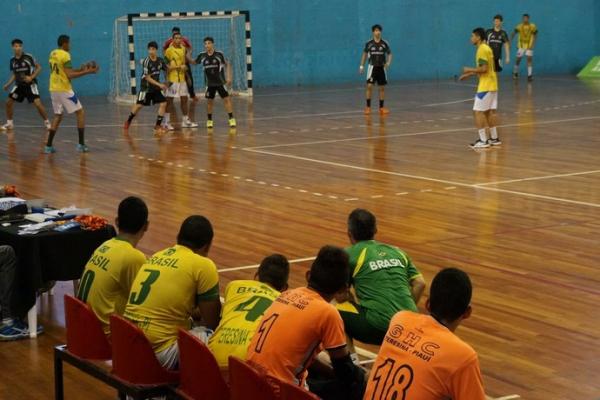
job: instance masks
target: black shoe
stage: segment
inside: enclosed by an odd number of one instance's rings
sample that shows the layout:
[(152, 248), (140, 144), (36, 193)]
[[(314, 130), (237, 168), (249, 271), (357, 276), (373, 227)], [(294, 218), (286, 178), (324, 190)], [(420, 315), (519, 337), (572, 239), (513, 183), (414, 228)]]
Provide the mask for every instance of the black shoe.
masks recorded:
[(518, 73), (513, 73), (513, 79), (516, 79), (514, 80), (518, 79), (519, 75)]
[(529, 75), (527, 79), (529, 81), (527, 82), (532, 82), (533, 80), (533, 76), (531, 75)]
[(501, 140), (498, 138), (494, 139), (488, 139), (487, 143), (491, 146), (498, 146), (502, 144)]

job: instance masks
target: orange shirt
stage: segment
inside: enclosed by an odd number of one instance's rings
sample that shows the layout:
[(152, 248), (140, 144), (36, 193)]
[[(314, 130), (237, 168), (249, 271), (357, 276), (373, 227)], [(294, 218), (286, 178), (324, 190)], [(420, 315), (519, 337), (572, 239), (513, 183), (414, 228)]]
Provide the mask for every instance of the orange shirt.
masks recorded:
[(371, 371), (364, 400), (382, 400), (392, 398), (395, 392), (401, 398), (420, 400), (439, 400), (449, 398), (456, 400), (485, 400), (485, 395), (477, 355), (473, 349), (432, 317), (407, 311), (401, 311), (393, 317), (379, 353)]
[(342, 347), (346, 345), (343, 321), (335, 307), (327, 302), (315, 291), (309, 288), (303, 287), (283, 292), (266, 311), (259, 326), (249, 346), (247, 359), (251, 362), (259, 365), (268, 373), (284, 381), (296, 384), (303, 384), (307, 368), (312, 362), (317, 354), (324, 349), (330, 350)]

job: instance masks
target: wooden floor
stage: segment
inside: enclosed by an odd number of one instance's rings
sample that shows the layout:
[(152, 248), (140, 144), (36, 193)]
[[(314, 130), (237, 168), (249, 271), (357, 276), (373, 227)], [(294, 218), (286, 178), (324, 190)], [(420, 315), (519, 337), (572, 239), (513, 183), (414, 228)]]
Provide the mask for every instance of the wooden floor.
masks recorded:
[[(112, 219), (120, 199), (131, 194), (140, 195), (149, 203), (151, 226), (140, 247), (147, 255), (174, 242), (179, 224), (190, 213), (206, 214), (214, 224), (216, 235), (211, 255), (221, 270), (221, 289), (232, 279), (251, 278), (262, 256), (279, 251), (293, 260), (292, 287), (303, 285), (304, 272), (320, 246), (327, 244), (347, 245), (345, 218), (355, 206), (371, 209), (379, 219), (379, 239), (400, 246), (411, 255), (428, 282), (444, 265), (466, 269), (474, 281), (473, 314), (456, 332), (478, 351), (487, 392), (493, 396), (519, 395), (527, 400), (600, 398), (600, 82), (586, 83), (567, 77), (539, 77), (534, 83), (502, 81), (499, 99), (503, 147), (476, 152), (466, 146), (476, 137), (471, 114), (474, 86), (449, 82), (409, 82), (389, 86), (387, 105), (393, 112), (386, 118), (362, 115), (362, 86), (258, 90), (252, 101), (236, 98), (237, 132), (228, 131), (222, 106), (217, 103), (215, 131), (211, 136), (203, 129), (180, 131), (155, 138), (151, 131), (155, 111), (145, 110), (125, 137), (120, 128), (129, 108), (85, 97), (90, 153), (82, 156), (75, 152), (76, 135), (73, 118), (66, 118), (56, 140), (57, 154), (50, 156), (41, 154), (44, 131), (32, 107), (17, 106), (15, 133), (0, 135), (0, 182), (16, 184), (26, 198), (44, 198), (57, 207), (74, 204), (93, 207), (94, 212)], [(39, 304), (46, 333), (36, 340), (0, 344), (0, 399), (37, 399), (52, 397), (52, 346), (65, 340), (61, 293), (72, 291), (70, 283), (59, 283), (55, 297), (43, 297)], [(67, 367), (66, 398), (113, 399), (113, 391)], [(204, 116), (204, 102), (200, 102), (197, 116)]]

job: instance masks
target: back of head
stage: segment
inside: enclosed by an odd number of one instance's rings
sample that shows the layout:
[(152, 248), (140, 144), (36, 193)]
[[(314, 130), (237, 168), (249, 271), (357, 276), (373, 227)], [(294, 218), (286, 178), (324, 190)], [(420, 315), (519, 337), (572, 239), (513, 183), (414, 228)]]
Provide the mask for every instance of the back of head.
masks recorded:
[(445, 268), (436, 275), (431, 284), (429, 302), (430, 314), (440, 321), (454, 322), (466, 312), (471, 302), (472, 290), (472, 285), (469, 276), (464, 272), (456, 268)]
[(62, 49), (63, 45), (70, 42), (70, 37), (67, 35), (63, 34), (58, 37), (57, 42), (58, 47)]
[(118, 208), (118, 228), (120, 232), (132, 234), (136, 234), (142, 230), (146, 225), (148, 221), (148, 209), (144, 201), (138, 197), (130, 196), (121, 201)]
[(325, 295), (331, 296), (343, 289), (347, 288), (350, 278), (349, 258), (347, 253), (341, 248), (327, 245), (321, 248), (311, 267), (308, 285), (313, 289)]
[(177, 237), (177, 243), (194, 250), (200, 249), (211, 244), (214, 235), (212, 226), (210, 222), (206, 217), (198, 215), (192, 215), (185, 219), (181, 226), (180, 230)]
[(370, 211), (363, 209), (355, 209), (350, 214), (348, 218), (348, 230), (355, 241), (373, 240), (377, 230), (376, 221), (376, 217)]
[(485, 29), (481, 27), (476, 27), (472, 32), (479, 37), (481, 41), (485, 41), (486, 40)]
[(289, 263), (285, 256), (278, 254), (273, 254), (263, 259), (257, 271), (259, 281), (268, 284), (277, 290), (282, 291), (286, 289), (288, 285), (289, 271), (290, 270)]

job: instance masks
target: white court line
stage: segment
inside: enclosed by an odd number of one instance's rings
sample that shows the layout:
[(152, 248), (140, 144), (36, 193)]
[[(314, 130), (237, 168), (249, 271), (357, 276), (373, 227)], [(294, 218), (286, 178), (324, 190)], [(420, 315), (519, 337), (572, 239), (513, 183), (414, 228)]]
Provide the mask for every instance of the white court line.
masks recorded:
[(518, 395), (514, 394), (512, 395), (510, 395), (499, 397), (492, 400), (513, 400), (520, 399), (522, 398)]
[(480, 183), (475, 186), (482, 186), (503, 184), (537, 180), (549, 179), (563, 177), (576, 176), (590, 174), (600, 173), (600, 170), (592, 170), (590, 171), (586, 171), (570, 173), (550, 175), (534, 177), (516, 179), (500, 181)]
[[(381, 137), (366, 137), (359, 137), (340, 139), (335, 139), (314, 141), (300, 142), (251, 147), (243, 148), (243, 150), (251, 151), (255, 150), (273, 148), (289, 147), (305, 145), (323, 144), (367, 140), (379, 140)], [(568, 122), (573, 122), (587, 120), (600, 119), (600, 116), (593, 116), (591, 117), (584, 117), (568, 119), (555, 120), (536, 122), (535, 121), (529, 122), (509, 124), (499, 125), (496, 127), (501, 128), (535, 125), (545, 125)], [(410, 136), (414, 136), (443, 133), (448, 133), (469, 130), (474, 130), (473, 126), (466, 127), (438, 130), (386, 135), (385, 138), (390, 138)]]
[(473, 97), (469, 97), (471, 98), (460, 100), (446, 102), (438, 103), (427, 104), (419, 107), (431, 107), (443, 105), (448, 105), (466, 102), (471, 101), (473, 101)]
[[(242, 270), (258, 268), (261, 264), (253, 264), (255, 265), (251, 265), (236, 267), (218, 269), (218, 272), (226, 272)], [(314, 257), (308, 257), (291, 260), (287, 261), (291, 264), (314, 260), (316, 257), (312, 256)]]

